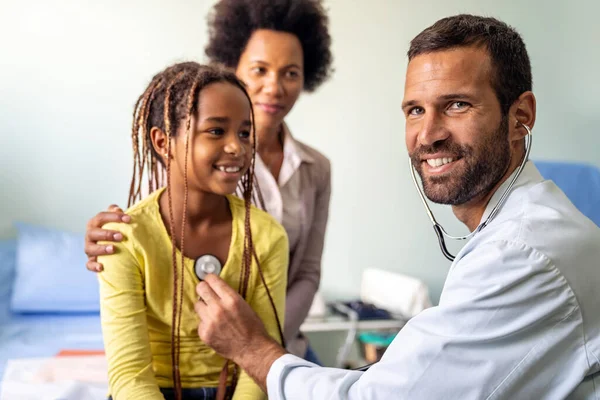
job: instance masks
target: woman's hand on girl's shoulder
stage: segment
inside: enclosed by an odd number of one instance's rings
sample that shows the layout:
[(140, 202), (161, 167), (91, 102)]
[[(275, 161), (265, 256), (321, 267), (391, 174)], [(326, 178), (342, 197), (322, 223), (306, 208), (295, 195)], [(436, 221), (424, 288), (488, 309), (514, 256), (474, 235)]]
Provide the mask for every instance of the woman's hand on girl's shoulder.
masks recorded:
[(119, 206), (113, 204), (109, 206), (107, 211), (101, 212), (88, 221), (85, 236), (85, 246), (84, 251), (88, 257), (88, 261), (85, 266), (89, 271), (96, 272), (101, 272), (103, 268), (102, 264), (98, 263), (97, 257), (103, 255), (108, 255), (114, 253), (114, 246), (110, 245), (102, 245), (98, 244), (99, 241), (116, 242), (123, 240), (123, 233), (116, 231), (103, 229), (104, 224), (111, 222), (121, 222), (128, 223), (131, 221), (131, 217), (125, 213)]

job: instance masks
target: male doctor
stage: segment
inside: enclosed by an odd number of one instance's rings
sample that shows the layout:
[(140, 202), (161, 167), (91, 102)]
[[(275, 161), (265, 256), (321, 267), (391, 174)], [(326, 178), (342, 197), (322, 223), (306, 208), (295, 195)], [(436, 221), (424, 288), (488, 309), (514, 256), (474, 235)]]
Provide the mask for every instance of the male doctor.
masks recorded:
[[(438, 306), (425, 310), (411, 320), (399, 333), (379, 363), (364, 372), (322, 368), (289, 354), (267, 335), (259, 319), (237, 293), (216, 276), (210, 276), (196, 287), (200, 299), (195, 308), (201, 320), (198, 335), (218, 352), (239, 365), (267, 391), (271, 400), (299, 399), (600, 399), (600, 295), (595, 294), (600, 286), (600, 229), (578, 211), (552, 181), (545, 181), (532, 162), (525, 161), (525, 166), (498, 212), (482, 230), (478, 231), (453, 260)], [(440, 20), (411, 40), (403, 106), (406, 122), (406, 143), (412, 163), (422, 180), (426, 196), (433, 202), (451, 205), (455, 216), (473, 231), (489, 217), (526, 155), (525, 139), (537, 116), (529, 58), (521, 36), (506, 24), (495, 19), (468, 15), (460, 15)]]

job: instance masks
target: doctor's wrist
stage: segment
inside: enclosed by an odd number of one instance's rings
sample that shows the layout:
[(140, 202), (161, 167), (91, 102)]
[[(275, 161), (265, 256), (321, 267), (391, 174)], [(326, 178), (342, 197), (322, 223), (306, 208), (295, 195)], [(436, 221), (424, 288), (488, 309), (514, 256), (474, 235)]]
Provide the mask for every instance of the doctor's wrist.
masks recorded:
[(262, 389), (266, 394), (266, 379), (271, 367), (276, 360), (287, 353), (285, 349), (271, 337), (266, 335), (255, 338), (246, 349), (238, 354), (233, 361), (243, 369)]

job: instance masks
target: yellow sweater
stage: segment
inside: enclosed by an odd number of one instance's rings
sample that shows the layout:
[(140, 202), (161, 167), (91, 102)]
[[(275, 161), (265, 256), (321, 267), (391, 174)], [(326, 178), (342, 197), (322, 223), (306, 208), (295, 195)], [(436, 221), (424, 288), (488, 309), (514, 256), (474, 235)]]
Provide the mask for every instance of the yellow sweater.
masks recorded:
[[(173, 299), (173, 277), (171, 240), (160, 214), (158, 200), (164, 189), (160, 189), (126, 211), (133, 218), (130, 224), (107, 224), (104, 228), (122, 231), (124, 240), (116, 245), (114, 255), (99, 257), (105, 271), (98, 274), (100, 285), (102, 328), (107, 359), (110, 390), (114, 400), (148, 399), (164, 399), (158, 387), (173, 387), (171, 360), (171, 335)], [(199, 339), (197, 332), (199, 318), (193, 309), (197, 298), (195, 287), (199, 281), (194, 272), (194, 260), (186, 258), (183, 303), (181, 321), (180, 369), (182, 386), (186, 388), (218, 386), (219, 376), (225, 361)], [(251, 210), (251, 226), (255, 248), (268, 286), (274, 301), (280, 321), (284, 324), (285, 295), (288, 265), (288, 239), (283, 227), (268, 214), (254, 207)], [(220, 275), (232, 288), (238, 288), (242, 258), (244, 233), (244, 202), (232, 194), (228, 198), (233, 219), (231, 243), (228, 258)], [(247, 301), (262, 320), (268, 331), (276, 340), (280, 341), (276, 320), (266, 292), (261, 281), (254, 261), (249, 282)], [(265, 399), (265, 395), (249, 376), (242, 372), (233, 399)], [(177, 249), (177, 261), (180, 266), (181, 254)]]

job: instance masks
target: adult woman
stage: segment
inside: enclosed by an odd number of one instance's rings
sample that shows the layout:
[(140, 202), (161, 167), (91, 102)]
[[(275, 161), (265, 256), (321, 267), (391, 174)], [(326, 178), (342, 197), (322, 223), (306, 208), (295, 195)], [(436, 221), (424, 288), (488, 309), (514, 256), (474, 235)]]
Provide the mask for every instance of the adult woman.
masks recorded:
[[(209, 18), (209, 41), (205, 52), (212, 62), (219, 63), (235, 70), (236, 74), (246, 85), (254, 107), (258, 154), (255, 171), (259, 187), (254, 203), (273, 215), (284, 226), (289, 238), (290, 260), (288, 275), (284, 336), (292, 353), (312, 359), (299, 329), (307, 315), (320, 281), (321, 259), (327, 222), (331, 187), (330, 178), (330, 162), (321, 153), (292, 137), (284, 119), (296, 102), (302, 90), (313, 91), (330, 76), (332, 59), (327, 16), (320, 0), (223, 0), (216, 4)], [(109, 212), (100, 213), (89, 222), (86, 237), (86, 252), (89, 258), (88, 270), (99, 271), (102, 267), (95, 258), (100, 255), (111, 254), (113, 247), (109, 245), (97, 245), (98, 240), (118, 241), (123, 237), (119, 232), (102, 230), (103, 223), (128, 220), (121, 210), (113, 207)]]

